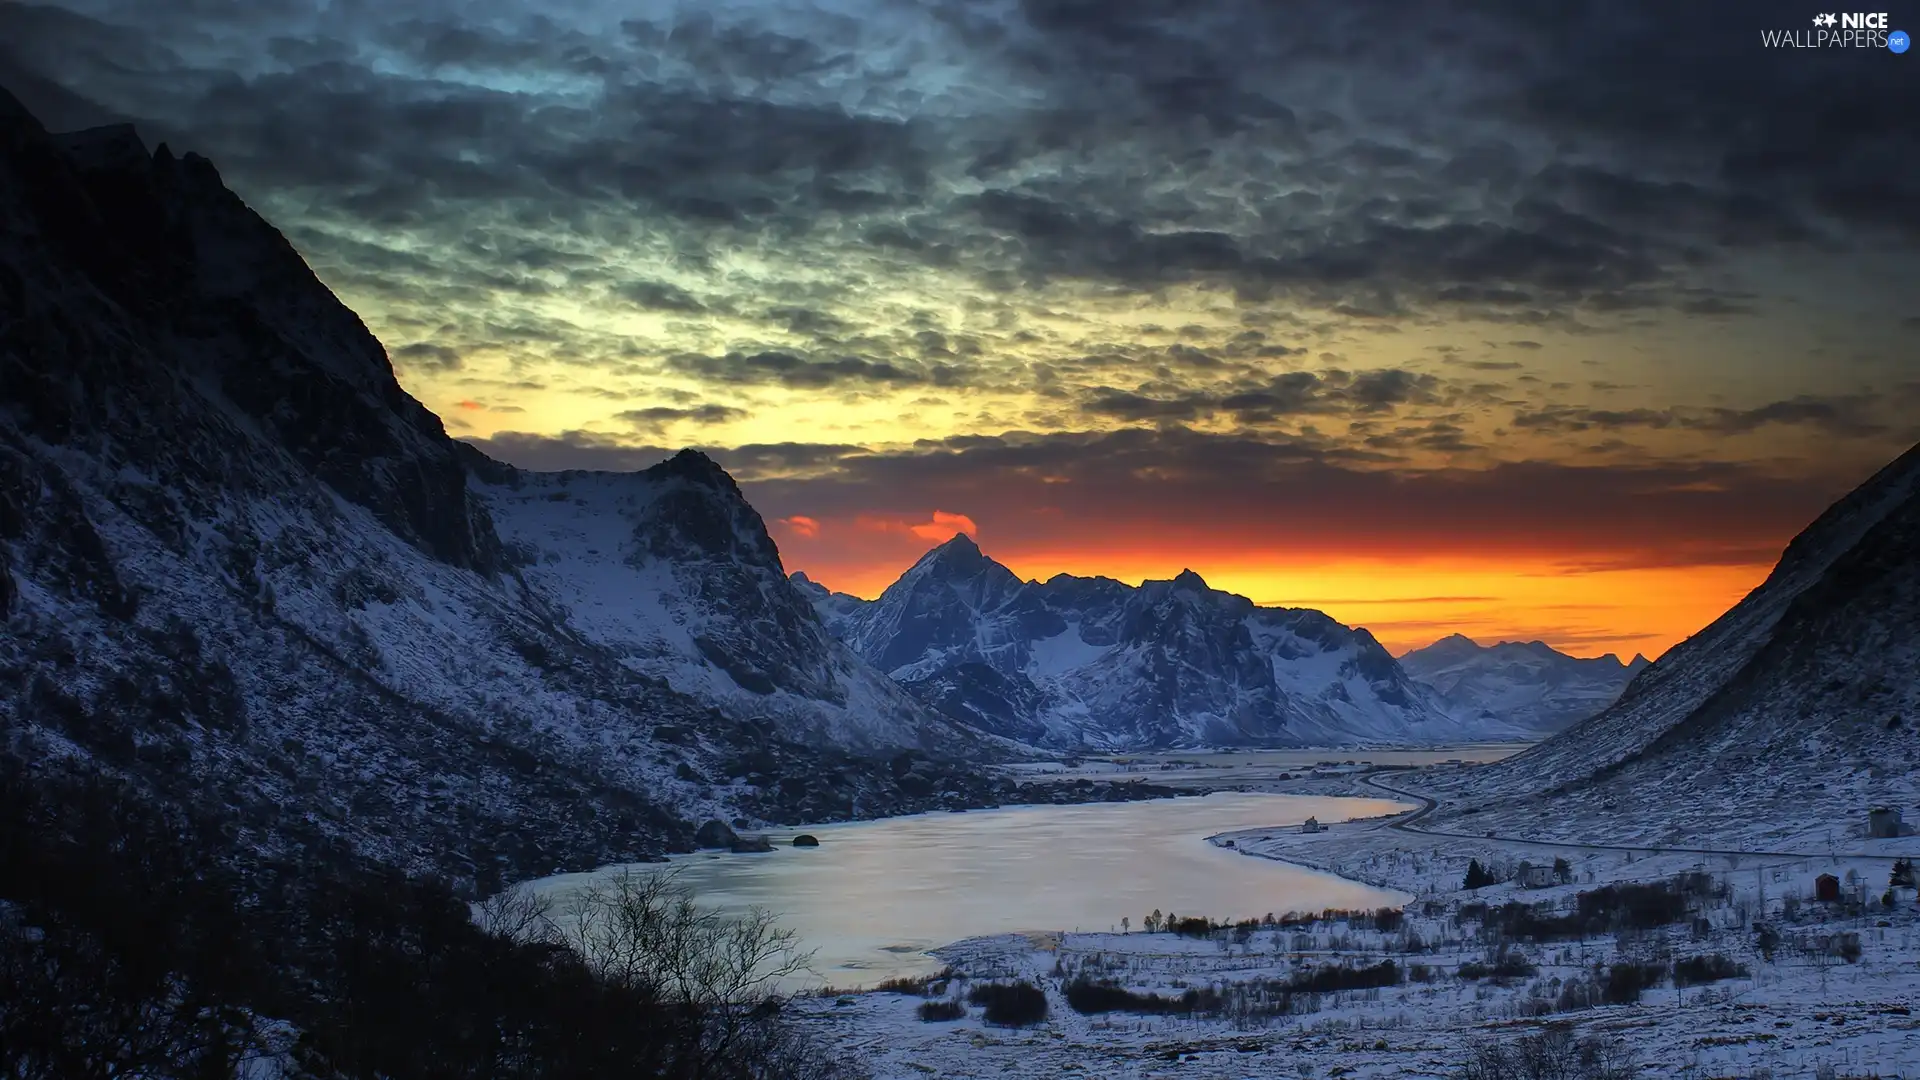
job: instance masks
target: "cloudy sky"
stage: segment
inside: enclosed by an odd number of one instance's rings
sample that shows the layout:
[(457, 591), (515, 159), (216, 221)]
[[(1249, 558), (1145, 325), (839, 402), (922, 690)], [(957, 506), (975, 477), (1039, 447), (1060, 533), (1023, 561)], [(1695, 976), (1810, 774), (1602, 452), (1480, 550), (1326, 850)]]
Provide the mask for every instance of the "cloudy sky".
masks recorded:
[(1920, 130), (1912, 121), (1920, 60), (1881, 49), (1765, 50), (1761, 30), (1808, 28), (1814, 9), (1765, 3), (1289, 0), (60, 0), (56, 7), (0, 3), (0, 79), (57, 129), (127, 117), (152, 141), (204, 152), (385, 341), (404, 385), (493, 456), (528, 467), (638, 468), (688, 444), (708, 449), (741, 479), (794, 569), (870, 597), (932, 543), (963, 529), (1019, 573), (1169, 577), (1185, 566), (1261, 602), (1319, 606), (1403, 649), (1456, 629), (1487, 639), (1539, 637), (1580, 654), (1664, 650), (1756, 585), (1787, 540), (1829, 501), (1920, 438)]

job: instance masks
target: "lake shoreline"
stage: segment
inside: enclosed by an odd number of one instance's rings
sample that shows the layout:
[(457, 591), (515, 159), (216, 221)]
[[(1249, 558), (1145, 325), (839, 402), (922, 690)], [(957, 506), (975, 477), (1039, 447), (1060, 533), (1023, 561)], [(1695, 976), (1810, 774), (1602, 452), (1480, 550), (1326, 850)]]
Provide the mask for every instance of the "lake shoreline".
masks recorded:
[[(815, 982), (838, 986), (864, 985), (938, 970), (933, 953), (974, 938), (1030, 930), (1074, 932), (1141, 924), (1156, 909), (1220, 918), (1259, 918), (1267, 914), (1332, 907), (1376, 907), (1404, 902), (1402, 894), (1278, 860), (1249, 865), (1206, 841), (1223, 830), (1285, 827), (1311, 817), (1334, 821), (1401, 811), (1404, 805), (1389, 799), (1216, 792), (1143, 802), (1016, 806), (769, 829), (763, 834), (777, 846), (763, 853), (705, 852), (671, 856), (667, 863), (621, 864), (584, 873), (547, 876), (523, 885), (564, 908), (568, 896), (622, 871), (669, 872), (698, 899), (725, 912), (767, 908), (819, 955)], [(803, 832), (818, 838), (820, 847), (793, 848), (790, 839)]]
[[(1229, 1080), (1293, 1074), (1376, 1080), (1409, 1075), (1452, 1075), (1482, 1043), (1519, 1041), (1553, 1029), (1629, 1048), (1644, 1075), (1775, 1076), (1890, 1075), (1887, 1066), (1910, 1062), (1918, 1027), (1910, 1008), (1920, 984), (1920, 910), (1911, 899), (1867, 912), (1813, 902), (1817, 876), (1884, 882), (1887, 865), (1858, 855), (1719, 859), (1688, 853), (1566, 848), (1564, 877), (1542, 888), (1519, 872), (1541, 850), (1492, 838), (1425, 834), (1393, 826), (1414, 807), (1404, 802), (1390, 818), (1331, 821), (1319, 832), (1271, 825), (1213, 831), (1204, 839), (1213, 850), (1392, 890), (1402, 899), (1388, 921), (1364, 909), (1220, 930), (1197, 938), (1166, 932), (1005, 933), (964, 939), (934, 951), (952, 970), (930, 995), (959, 1004), (960, 1019), (929, 1024), (917, 1014), (926, 997), (886, 991), (794, 1000), (788, 1008), (798, 1024), (867, 1061), (876, 1079), (1047, 1080), (1063, 1075)], [(1688, 890), (1682, 913), (1626, 935), (1608, 927), (1541, 939), (1513, 934), (1505, 924), (1519, 910), (1549, 920), (1626, 887)], [(1048, 1003), (1044, 1019), (1025, 1029), (992, 1025), (967, 1001), (977, 986), (1018, 981), (1037, 987)], [(1376, 988), (1276, 997), (1269, 988), (1328, 974), (1391, 971)], [(1085, 980), (1154, 1008), (1076, 1007), (1074, 987)], [(1610, 972), (1620, 964), (1657, 974), (1617, 1001)], [(1468, 891), (1464, 873), (1477, 861), (1494, 883)], [(1228, 1002), (1213, 1012), (1182, 1012), (1181, 1000)], [(1774, 946), (1755, 934), (1760, 921), (1772, 928)]]

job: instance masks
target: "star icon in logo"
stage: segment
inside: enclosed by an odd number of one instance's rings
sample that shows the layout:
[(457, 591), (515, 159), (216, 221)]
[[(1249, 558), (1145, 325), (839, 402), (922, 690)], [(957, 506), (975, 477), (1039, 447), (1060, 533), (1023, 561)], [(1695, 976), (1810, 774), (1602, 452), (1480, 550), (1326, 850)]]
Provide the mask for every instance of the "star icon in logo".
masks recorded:
[(1813, 25), (1818, 26), (1830, 27), (1836, 24), (1837, 20), (1836, 16), (1830, 13), (1815, 15), (1812, 20)]

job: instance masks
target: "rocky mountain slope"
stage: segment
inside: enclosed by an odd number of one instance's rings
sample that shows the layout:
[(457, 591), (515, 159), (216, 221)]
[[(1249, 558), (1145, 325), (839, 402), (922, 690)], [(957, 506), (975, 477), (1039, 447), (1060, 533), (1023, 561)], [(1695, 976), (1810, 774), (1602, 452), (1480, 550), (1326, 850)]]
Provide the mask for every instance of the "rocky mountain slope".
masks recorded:
[(207, 159), (146, 148), (126, 126), (54, 137), (0, 90), (0, 648), (0, 750), (40, 766), (63, 760), (121, 772), (163, 796), (229, 810), (237, 833), (254, 843), (297, 851), (303, 835), (338, 836), (379, 857), (473, 879), (639, 855), (685, 839), (686, 819), (712, 815), (812, 819), (933, 806), (979, 780), (930, 762), (991, 754), (991, 741), (920, 705), (833, 638), (789, 583), (759, 518), (713, 462), (690, 452), (638, 475), (536, 475), (505, 467), (448, 438), (438, 418), (399, 388), (381, 344), (313, 275), (289, 244), (227, 189)]
[(1397, 658), (1409, 675), (1437, 691), (1455, 714), (1467, 718), (1503, 722), (1539, 735), (1553, 734), (1601, 711), (1617, 699), (1627, 683), (1650, 662), (1638, 655), (1624, 664), (1613, 654), (1587, 659), (1568, 656), (1541, 642), (1503, 642), (1485, 647), (1462, 635), (1454, 634)]
[(1428, 778), (1443, 802), (1431, 820), (1434, 827), (1587, 840), (1620, 838), (1690, 847), (1842, 844), (1862, 851), (1867, 808), (1887, 803), (1920, 817), (1920, 447), (1915, 447), (1837, 503), (1794, 539), (1767, 580), (1727, 613), (1644, 670), (1611, 708), (1522, 754), (1493, 765)]
[(1149, 748), (1206, 745), (1309, 745), (1433, 743), (1514, 733), (1502, 720), (1457, 721), (1431, 690), (1411, 679), (1369, 633), (1343, 626), (1317, 610), (1261, 608), (1244, 598), (1212, 589), (1193, 571), (1134, 587), (1109, 579), (1060, 575), (1043, 582), (1021, 580), (962, 534), (928, 553), (873, 602), (831, 592), (799, 575), (794, 582), (811, 595), (823, 621), (862, 656), (906, 685), (917, 697), (960, 721), (1023, 741), (1058, 747)]

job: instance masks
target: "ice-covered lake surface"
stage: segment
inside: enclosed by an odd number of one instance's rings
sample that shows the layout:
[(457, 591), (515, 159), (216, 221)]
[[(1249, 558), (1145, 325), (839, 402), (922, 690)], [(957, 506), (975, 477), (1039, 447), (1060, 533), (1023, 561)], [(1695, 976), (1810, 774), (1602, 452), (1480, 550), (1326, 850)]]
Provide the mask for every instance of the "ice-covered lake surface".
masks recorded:
[[(772, 831), (775, 852), (759, 854), (704, 853), (673, 858), (669, 869), (705, 903), (725, 911), (771, 910), (815, 952), (809, 984), (853, 987), (939, 969), (927, 950), (972, 937), (1014, 932), (1118, 929), (1123, 916), (1136, 928), (1150, 911), (1224, 919), (1336, 908), (1373, 908), (1404, 903), (1407, 895), (1268, 859), (1249, 858), (1205, 842), (1205, 838), (1225, 831), (1377, 816), (1407, 809), (1407, 804), (1381, 799), (1226, 793), (1129, 803), (1021, 807), (916, 816)], [(569, 897), (591, 883), (622, 872), (660, 872), (659, 863), (552, 877), (533, 884), (564, 914)], [(801, 831), (818, 837), (819, 848), (792, 848), (789, 840)]]

